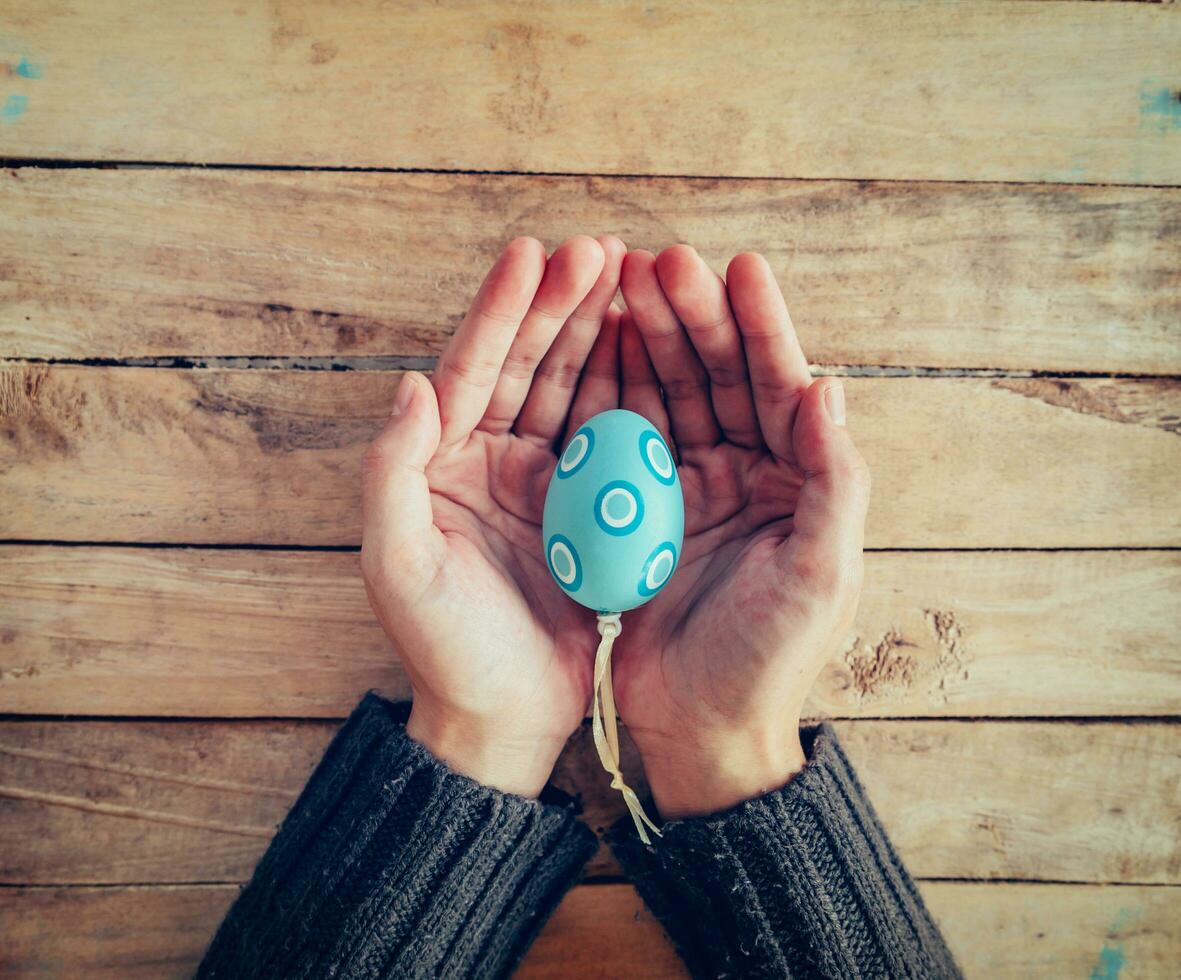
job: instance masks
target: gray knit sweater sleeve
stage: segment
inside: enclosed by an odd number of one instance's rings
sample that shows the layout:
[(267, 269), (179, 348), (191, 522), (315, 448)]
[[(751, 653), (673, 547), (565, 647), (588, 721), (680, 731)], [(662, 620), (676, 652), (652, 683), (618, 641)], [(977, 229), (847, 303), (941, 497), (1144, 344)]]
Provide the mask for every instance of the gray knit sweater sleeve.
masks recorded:
[(204, 978), (501, 977), (512, 969), (597, 847), (595, 835), (564, 808), (503, 794), (450, 771), (404, 732), (404, 710), (370, 694), (342, 727), (218, 932), (197, 974)]
[(628, 818), (617, 823), (609, 835), (614, 851), (650, 908), (664, 925), (695, 977), (958, 978), (955, 964), (915, 887), (890, 844), (830, 726), (803, 732), (809, 762), (787, 786), (721, 814), (667, 823), (652, 847), (641, 844)]

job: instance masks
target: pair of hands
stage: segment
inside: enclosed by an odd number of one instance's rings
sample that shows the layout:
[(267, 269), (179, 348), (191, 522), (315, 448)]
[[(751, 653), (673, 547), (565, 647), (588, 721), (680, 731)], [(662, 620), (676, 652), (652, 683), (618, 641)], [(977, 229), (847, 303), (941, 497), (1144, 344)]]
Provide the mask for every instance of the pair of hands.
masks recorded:
[[(455, 770), (503, 791), (536, 797), (590, 704), (596, 633), (594, 614), (571, 601), (552, 580), (543, 556), (541, 522), (545, 494), (565, 438), (600, 410), (627, 407), (655, 423), (677, 455), (685, 499), (685, 539), (677, 573), (653, 600), (626, 615), (613, 655), (616, 705), (641, 755), (656, 806), (665, 820), (716, 812), (785, 784), (805, 763), (797, 728), (806, 693), (852, 622), (861, 584), (863, 530), (869, 494), (869, 474), (845, 427), (845, 398), (839, 380), (812, 380), (775, 277), (763, 257), (747, 252), (732, 259), (724, 282), (687, 246), (629, 253), (618, 238), (575, 236), (549, 256), (534, 238), (517, 238), (500, 254), (430, 379), (412, 371), (399, 383), (390, 420), (365, 454), (362, 568), (371, 604), (404, 663), (415, 695), (407, 732)], [(621, 288), (627, 311), (612, 303)]]

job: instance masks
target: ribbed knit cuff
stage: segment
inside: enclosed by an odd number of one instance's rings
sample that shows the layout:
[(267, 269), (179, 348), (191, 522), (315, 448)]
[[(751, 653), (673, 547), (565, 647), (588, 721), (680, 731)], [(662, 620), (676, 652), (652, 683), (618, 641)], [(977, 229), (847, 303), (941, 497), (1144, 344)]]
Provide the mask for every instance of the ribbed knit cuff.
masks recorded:
[(597, 847), (596, 836), (566, 809), (498, 792), (452, 771), (404, 733), (405, 709), (369, 694), (334, 739), (216, 936), (197, 975), (203, 978), (504, 976), (512, 969)]
[(912, 882), (890, 844), (829, 724), (802, 732), (809, 762), (785, 787), (720, 814), (667, 823), (651, 847), (641, 844), (629, 819), (620, 820), (609, 832), (608, 841), (649, 907), (666, 928), (695, 977), (959, 977), (955, 963)]

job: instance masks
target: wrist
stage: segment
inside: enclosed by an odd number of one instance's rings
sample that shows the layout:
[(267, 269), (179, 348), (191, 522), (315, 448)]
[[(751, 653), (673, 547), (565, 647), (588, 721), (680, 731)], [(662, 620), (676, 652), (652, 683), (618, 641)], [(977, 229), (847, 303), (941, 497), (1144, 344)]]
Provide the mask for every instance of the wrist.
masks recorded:
[(536, 799), (547, 782), (564, 744), (564, 740), (507, 732), (502, 722), (434, 710), (415, 700), (405, 729), (409, 737), (425, 747), (439, 760), (456, 772), (499, 791)]
[(788, 727), (766, 732), (707, 733), (669, 739), (647, 737), (640, 750), (655, 805), (663, 819), (672, 820), (723, 812), (745, 801), (757, 798), (784, 786), (803, 768), (806, 760), (800, 740), (798, 722)]

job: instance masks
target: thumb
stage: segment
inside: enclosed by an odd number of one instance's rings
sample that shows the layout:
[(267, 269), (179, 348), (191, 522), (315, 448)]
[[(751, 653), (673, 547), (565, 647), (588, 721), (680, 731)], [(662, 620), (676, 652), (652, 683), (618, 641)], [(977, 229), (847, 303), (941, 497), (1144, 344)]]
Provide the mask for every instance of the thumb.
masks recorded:
[(438, 403), (432, 383), (419, 372), (407, 372), (400, 382), (388, 422), (366, 450), (362, 465), (362, 566), (367, 578), (383, 580), (389, 588), (408, 578), (434, 574), (442, 554), (442, 538), (434, 526), (428, 481), (424, 470), (438, 448), (441, 431)]
[(865, 520), (868, 508), (870, 485), (869, 471), (845, 426), (846, 415), (844, 389), (838, 378), (816, 380), (801, 398), (792, 433), (794, 454), (805, 475), (793, 517), (793, 530), (784, 545), (784, 559), (807, 580), (824, 591), (838, 591), (842, 585), (851, 585), (855, 591), (860, 581)]

